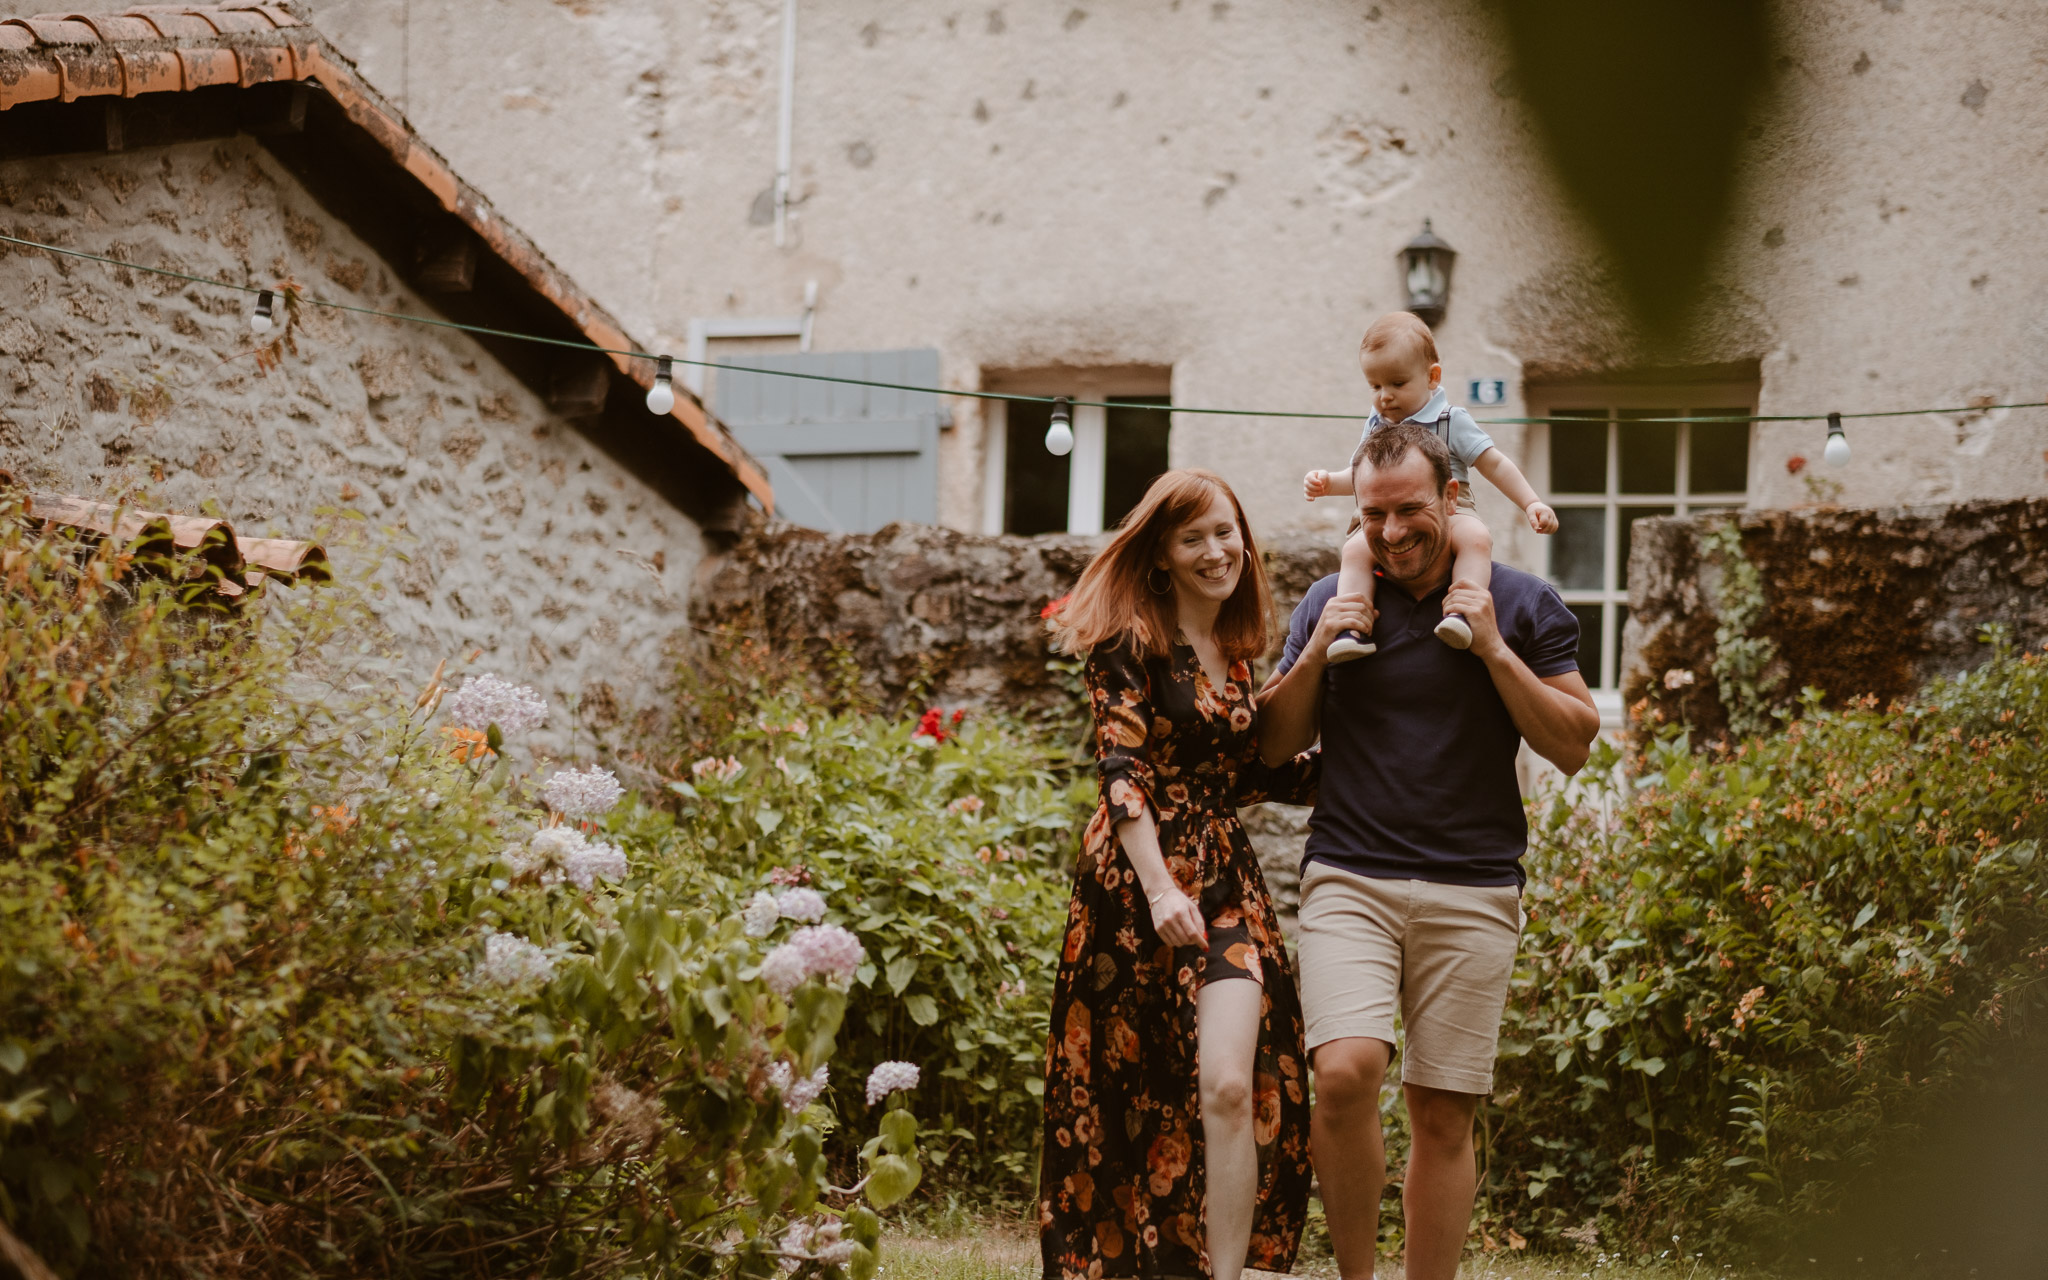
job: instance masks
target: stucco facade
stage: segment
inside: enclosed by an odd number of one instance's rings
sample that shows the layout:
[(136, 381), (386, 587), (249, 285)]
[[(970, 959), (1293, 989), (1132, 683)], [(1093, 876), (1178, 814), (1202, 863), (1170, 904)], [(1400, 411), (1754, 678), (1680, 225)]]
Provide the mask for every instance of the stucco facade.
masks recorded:
[[(7, 304), (0, 318), (0, 463), (33, 488), (93, 495), (166, 511), (218, 510), (241, 534), (325, 538), (342, 578), (382, 565), (371, 581), (378, 611), (418, 675), (481, 648), (476, 666), (539, 686), (560, 708), (565, 694), (580, 698), (586, 726), (652, 702), (704, 543), (697, 525), (578, 433), (466, 334), (305, 307), (275, 368), (259, 368), (247, 296), (18, 248), (0, 257)], [(263, 147), (247, 137), (109, 154), (0, 162), (0, 218), (11, 235), (103, 251), (216, 279), (275, 278), (319, 264), (300, 285), (337, 302), (424, 315), (434, 312), (373, 250), (314, 201)]]
[[(937, 346), (947, 383), (968, 388), (1022, 369), (1167, 368), (1178, 404), (1357, 411), (1364, 394), (1351, 354), (1365, 322), (1403, 302), (1394, 255), (1427, 218), (1459, 252), (1442, 342), (1448, 381), (1506, 378), (1505, 418), (1549, 405), (1543, 387), (1673, 365), (1750, 382), (1762, 414), (1956, 405), (2048, 395), (2048, 14), (2021, 0), (1825, 0), (1785, 6), (1772, 97), (1744, 160), (1749, 183), (1707, 322), (1689, 350), (1650, 356), (1634, 348), (1601, 286), (1598, 260), (1547, 172), (1485, 4), (1451, 1), (940, 5), (798, 0), (788, 244), (777, 248), (773, 223), (782, 6), (774, 0), (505, 0), (491, 24), (447, 23), (454, 0), (314, 0), (312, 14), (466, 171), (630, 324), (680, 350), (691, 318), (789, 314), (818, 280), (814, 341), (821, 350)], [(1854, 462), (1830, 476), (1850, 505), (2009, 497), (2048, 489), (2048, 412), (2016, 410), (1850, 423)], [(1215, 467), (1236, 481), (1261, 525), (1335, 529), (1342, 504), (1303, 505), (1299, 474), (1347, 455), (1356, 429), (1340, 424), (1179, 416), (1172, 460)], [(1819, 456), (1820, 425), (1763, 423), (1756, 431), (1746, 494), (1753, 505), (1796, 505), (1815, 496), (1787, 459)], [(983, 528), (984, 413), (963, 400), (942, 443), (941, 521)], [(1511, 452), (1542, 454), (1542, 439), (1510, 426), (1496, 437)], [(1506, 557), (1537, 564), (1536, 538), (1506, 534)]]

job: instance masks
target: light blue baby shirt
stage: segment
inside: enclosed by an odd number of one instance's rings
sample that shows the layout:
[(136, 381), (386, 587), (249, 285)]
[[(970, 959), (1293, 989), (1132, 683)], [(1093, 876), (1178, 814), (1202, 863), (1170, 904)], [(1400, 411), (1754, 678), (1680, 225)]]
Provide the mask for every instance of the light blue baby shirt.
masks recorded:
[[(1464, 408), (1449, 407), (1445, 391), (1439, 386), (1422, 408), (1405, 420), (1434, 430), (1448, 408), (1448, 419), (1438, 436), (1445, 438), (1452, 460), (1453, 473), (1463, 491), (1470, 491), (1470, 470), (1487, 450), (1496, 447), (1493, 441)], [(1386, 423), (1376, 411), (1367, 420), (1360, 441)]]

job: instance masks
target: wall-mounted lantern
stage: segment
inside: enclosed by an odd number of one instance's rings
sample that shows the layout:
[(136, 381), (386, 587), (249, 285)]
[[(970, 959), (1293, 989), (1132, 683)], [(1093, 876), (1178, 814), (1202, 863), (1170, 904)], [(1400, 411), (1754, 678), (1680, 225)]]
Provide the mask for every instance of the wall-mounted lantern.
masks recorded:
[(1455, 252), (1447, 243), (1433, 233), (1429, 220), (1425, 219), (1423, 231), (1401, 250), (1407, 299), (1406, 308), (1433, 328), (1442, 322), (1447, 306), (1451, 270)]

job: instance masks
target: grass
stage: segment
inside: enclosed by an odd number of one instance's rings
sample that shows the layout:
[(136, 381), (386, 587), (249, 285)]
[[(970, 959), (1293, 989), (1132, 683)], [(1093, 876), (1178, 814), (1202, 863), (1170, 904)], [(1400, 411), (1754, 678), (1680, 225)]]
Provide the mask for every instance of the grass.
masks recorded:
[[(956, 1212), (890, 1231), (884, 1238), (879, 1280), (1038, 1280), (1040, 1270), (1037, 1237), (1020, 1217), (974, 1217)], [(1727, 1280), (1733, 1273), (1701, 1264), (1680, 1263), (1646, 1268), (1593, 1256), (1535, 1256), (1495, 1254), (1470, 1256), (1461, 1271), (1461, 1280), (1718, 1280)], [(1299, 1264), (1296, 1274), (1310, 1280), (1338, 1280), (1333, 1260), (1310, 1258)], [(1402, 1272), (1399, 1262), (1382, 1259), (1377, 1274), (1384, 1280), (1400, 1280)], [(1270, 1273), (1247, 1272), (1247, 1280), (1269, 1280)]]

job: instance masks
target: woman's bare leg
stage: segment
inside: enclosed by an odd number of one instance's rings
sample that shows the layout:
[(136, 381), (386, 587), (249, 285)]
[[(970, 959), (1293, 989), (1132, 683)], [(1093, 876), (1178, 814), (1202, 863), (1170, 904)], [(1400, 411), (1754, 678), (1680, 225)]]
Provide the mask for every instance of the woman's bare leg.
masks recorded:
[(1212, 1280), (1239, 1280), (1245, 1262), (1254, 1216), (1258, 1179), (1254, 1118), (1254, 1073), (1263, 990), (1261, 984), (1248, 978), (1229, 978), (1207, 983), (1198, 994), (1197, 1023), (1201, 1100), (1206, 1161), (1206, 1240)]

